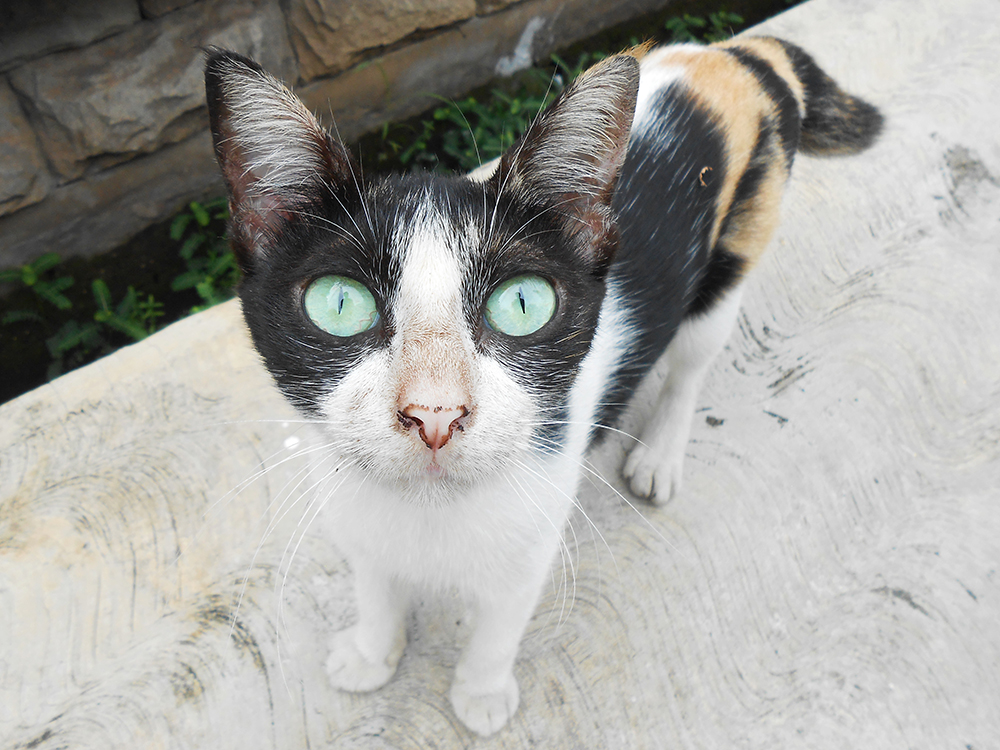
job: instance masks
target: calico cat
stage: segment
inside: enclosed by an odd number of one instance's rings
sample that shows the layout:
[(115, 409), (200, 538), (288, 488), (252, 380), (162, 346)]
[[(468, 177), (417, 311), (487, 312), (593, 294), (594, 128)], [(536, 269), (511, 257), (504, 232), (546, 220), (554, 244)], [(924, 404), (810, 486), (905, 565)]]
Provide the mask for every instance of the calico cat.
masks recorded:
[(333, 636), (327, 670), (334, 685), (349, 691), (375, 690), (392, 678), (406, 642), (404, 621), (412, 588), (457, 589), (476, 606), (477, 623), (455, 671), (450, 697), (457, 716), (483, 736), (502, 727), (519, 705), (513, 669), (517, 649), (560, 545), (586, 453), (662, 356), (670, 370), (654, 413), (623, 469), (634, 493), (659, 504), (677, 493), (696, 396), (702, 378), (730, 332), (738, 309), (742, 278), (761, 255), (775, 228), (781, 194), (796, 152), (855, 153), (872, 144), (882, 125), (876, 108), (842, 91), (799, 47), (762, 36), (709, 46), (681, 45), (612, 56), (578, 77), (497, 162), (468, 176), (404, 175), (367, 180), (347, 152), (288, 90), (246, 57), (211, 49), (205, 78), (215, 150), (230, 193), (232, 245), (244, 274), (239, 296), (252, 338), (279, 389), (317, 428), (323, 528), (354, 570), (358, 624)]

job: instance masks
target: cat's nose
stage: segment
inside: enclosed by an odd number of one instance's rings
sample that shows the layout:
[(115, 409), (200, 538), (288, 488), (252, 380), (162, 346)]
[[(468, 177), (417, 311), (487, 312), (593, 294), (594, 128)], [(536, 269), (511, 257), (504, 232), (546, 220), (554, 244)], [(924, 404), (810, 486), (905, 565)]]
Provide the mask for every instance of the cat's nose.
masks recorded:
[(404, 408), (399, 410), (398, 415), (401, 424), (408, 429), (417, 429), (421, 439), (432, 451), (436, 451), (443, 447), (449, 440), (454, 432), (464, 430), (463, 419), (468, 416), (469, 410), (464, 406), (440, 406), (430, 407), (411, 403)]

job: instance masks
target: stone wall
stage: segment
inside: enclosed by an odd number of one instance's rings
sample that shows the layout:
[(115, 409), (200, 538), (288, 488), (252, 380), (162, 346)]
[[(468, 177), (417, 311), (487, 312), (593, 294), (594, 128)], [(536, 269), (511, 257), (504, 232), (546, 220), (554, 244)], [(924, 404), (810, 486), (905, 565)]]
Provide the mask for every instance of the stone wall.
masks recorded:
[(331, 112), (344, 139), (353, 139), (387, 121), (413, 115), (436, 103), (433, 95), (456, 96), (499, 75), (509, 75), (561, 46), (668, 4), (667, 0), (262, 0), (6, 0), (0, 8), (0, 268), (18, 265), (47, 252), (92, 255), (116, 246), (150, 224), (170, 216), (190, 200), (222, 192), (210, 146), (202, 82), (202, 48), (214, 44), (248, 54), (293, 85), (306, 102), (329, 122)]

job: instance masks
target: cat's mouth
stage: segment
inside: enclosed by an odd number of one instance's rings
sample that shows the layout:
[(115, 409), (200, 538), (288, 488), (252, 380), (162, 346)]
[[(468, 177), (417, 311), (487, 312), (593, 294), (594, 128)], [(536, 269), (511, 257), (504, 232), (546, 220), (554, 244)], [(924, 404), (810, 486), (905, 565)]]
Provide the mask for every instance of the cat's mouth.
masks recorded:
[(423, 473), (425, 477), (431, 480), (442, 480), (446, 478), (448, 473), (446, 469), (437, 462), (435, 457), (426, 467)]

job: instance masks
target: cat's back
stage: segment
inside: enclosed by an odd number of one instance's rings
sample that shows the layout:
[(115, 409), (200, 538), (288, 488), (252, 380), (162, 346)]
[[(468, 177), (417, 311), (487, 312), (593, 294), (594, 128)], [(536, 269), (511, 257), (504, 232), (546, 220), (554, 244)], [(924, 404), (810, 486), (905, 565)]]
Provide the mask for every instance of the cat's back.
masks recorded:
[(801, 48), (771, 37), (744, 37), (708, 46), (687, 44), (658, 47), (641, 56), (641, 76), (631, 134), (614, 201), (621, 242), (609, 276), (610, 288), (629, 317), (630, 354), (616, 378), (617, 393), (609, 401), (619, 404), (663, 352), (684, 320), (709, 313), (758, 261), (778, 226), (781, 197), (797, 151), (845, 155), (866, 149), (878, 135), (883, 121), (873, 106), (841, 90)]
[[(621, 241), (609, 278), (610, 294), (617, 296), (631, 323), (627, 330), (630, 354), (619, 371), (604, 422), (613, 421), (615, 413), (671, 341), (684, 318), (707, 311), (724, 290), (735, 285), (759, 250), (728, 246), (720, 241), (735, 204), (752, 202), (752, 210), (761, 215), (776, 208), (797, 140), (798, 112), (794, 109), (784, 118), (780, 103), (766, 92), (751, 70), (726, 48), (688, 44), (654, 48), (641, 60), (641, 77), (631, 135), (614, 200)], [(774, 186), (773, 197), (761, 192)]]
[[(708, 309), (721, 288), (735, 281), (758, 258), (767, 240), (761, 236), (726, 238), (732, 215), (752, 210), (758, 220), (766, 214), (776, 219), (776, 209), (798, 145), (804, 107), (804, 91), (779, 40), (755, 37), (711, 46), (688, 44), (657, 47), (642, 58), (639, 91), (628, 151), (616, 195), (615, 207), (622, 233), (616, 275), (636, 292), (646, 288), (655, 289), (661, 316), (665, 300), (670, 302), (678, 319)], [(714, 258), (729, 268), (709, 268)]]

